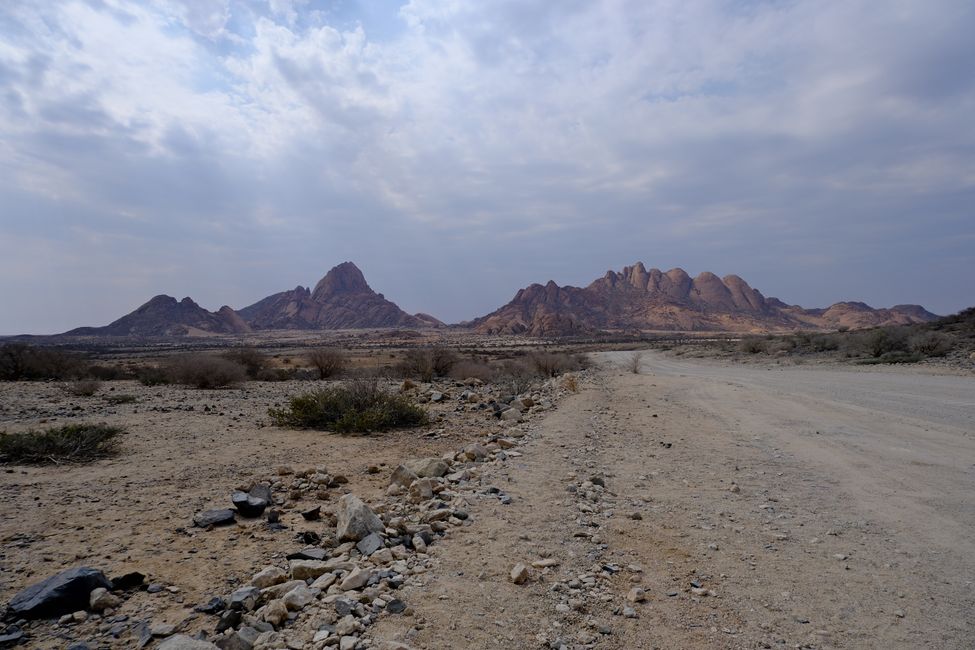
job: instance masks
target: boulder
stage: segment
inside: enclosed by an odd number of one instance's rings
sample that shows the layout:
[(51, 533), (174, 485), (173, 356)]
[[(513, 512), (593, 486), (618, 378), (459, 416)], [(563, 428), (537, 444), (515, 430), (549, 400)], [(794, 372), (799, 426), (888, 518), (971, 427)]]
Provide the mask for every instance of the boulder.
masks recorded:
[(211, 509), (196, 514), (193, 519), (195, 525), (202, 528), (207, 528), (211, 526), (216, 526), (229, 525), (235, 523), (235, 510), (231, 509)]
[(64, 614), (86, 609), (89, 605), (90, 593), (97, 588), (111, 589), (112, 585), (101, 571), (88, 567), (76, 567), (60, 573), (28, 587), (13, 596), (8, 606), (9, 612), (17, 617), (29, 619), (58, 617)]
[(263, 589), (286, 581), (288, 576), (281, 568), (273, 566), (268, 566), (253, 576), (250, 583), (259, 589)]
[(404, 465), (399, 465), (393, 472), (390, 479), (390, 485), (398, 485), (407, 488), (418, 478), (416, 473)]
[(368, 556), (384, 546), (384, 539), (377, 533), (371, 533), (358, 542), (356, 545), (357, 550), (364, 556)]
[(231, 498), (234, 506), (243, 517), (252, 518), (260, 517), (263, 513), (267, 506), (271, 503), (272, 497), (270, 488), (262, 484), (258, 484), (251, 487), (250, 491), (246, 493), (238, 491), (233, 493)]
[(160, 643), (157, 650), (214, 650), (218, 647), (212, 643), (192, 638), (182, 634), (177, 634), (166, 639)]
[(283, 596), (281, 600), (288, 610), (295, 611), (301, 610), (315, 600), (316, 593), (303, 584), (290, 590)]
[(346, 494), (340, 500), (337, 515), (337, 537), (339, 541), (352, 541), (357, 542), (372, 533), (382, 533), (385, 529), (382, 520), (363, 502), (357, 497), (351, 494)]
[(300, 580), (314, 579), (322, 575), (331, 571), (332, 569), (326, 562), (315, 560), (294, 560), (290, 562), (291, 575), (293, 579)]
[(109, 592), (108, 588), (98, 587), (91, 591), (89, 597), (89, 608), (95, 612), (101, 612), (107, 609), (113, 609), (117, 607), (121, 604), (122, 600), (118, 597)]
[(405, 462), (405, 467), (421, 478), (438, 478), (447, 474), (450, 468), (443, 459), (437, 458), (425, 458), (412, 460)]

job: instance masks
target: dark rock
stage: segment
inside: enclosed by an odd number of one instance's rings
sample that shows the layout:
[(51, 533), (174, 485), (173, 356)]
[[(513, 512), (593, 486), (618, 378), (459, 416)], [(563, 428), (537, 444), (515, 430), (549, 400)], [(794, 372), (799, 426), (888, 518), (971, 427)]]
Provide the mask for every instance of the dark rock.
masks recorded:
[(82, 642), (78, 642), (72, 644), (68, 646), (66, 650), (90, 650), (90, 646), (86, 643)]
[(221, 617), (215, 629), (218, 634), (220, 634), (229, 629), (235, 629), (242, 623), (242, 613), (238, 610), (227, 610)]
[(120, 589), (124, 590), (141, 587), (143, 586), (146, 576), (139, 572), (131, 572), (111, 579), (113, 589)]
[(142, 621), (136, 629), (138, 636), (137, 647), (140, 649), (146, 647), (152, 640), (152, 634), (149, 625)]
[(229, 606), (233, 609), (238, 609), (253, 610), (257, 602), (260, 598), (260, 590), (252, 586), (246, 586), (235, 591), (231, 594)]
[(90, 592), (99, 587), (111, 589), (112, 585), (101, 571), (88, 567), (75, 567), (28, 587), (16, 594), (11, 600), (8, 606), (10, 613), (16, 616), (29, 619), (57, 617), (64, 614), (87, 609)]
[(370, 555), (384, 546), (384, 539), (377, 533), (371, 533), (359, 541), (356, 545), (357, 550), (364, 556), (368, 556)]
[(147, 588), (147, 592), (151, 594), (159, 593), (164, 591), (164, 586), (160, 584), (156, 583), (151, 583)]
[(270, 509), (267, 514), (267, 522), (270, 524), (277, 524), (280, 522), (280, 518), (281, 512), (276, 509)]
[(329, 553), (325, 549), (319, 548), (307, 548), (300, 551), (286, 555), (286, 559), (291, 560), (311, 560), (324, 561), (329, 557)]
[(196, 514), (193, 519), (195, 525), (202, 528), (207, 528), (213, 526), (229, 525), (235, 523), (235, 510), (231, 509), (211, 509)]
[(24, 640), (25, 636), (23, 632), (18, 628), (14, 626), (11, 626), (4, 631), (0, 636), (0, 648), (6, 648), (16, 646)]
[(352, 613), (355, 609), (355, 603), (347, 598), (339, 598), (335, 600), (334, 605), (336, 612), (341, 618)]
[(207, 603), (194, 607), (194, 611), (206, 614), (216, 614), (226, 609), (227, 605), (223, 599), (219, 597), (212, 597)]
[(237, 510), (243, 517), (250, 518), (260, 517), (263, 513), (268, 504), (266, 500), (256, 497), (244, 492), (234, 492), (231, 497), (232, 503)]
[(469, 518), (469, 513), (464, 510), (457, 509), (453, 511), (453, 516), (460, 520), (465, 520)]
[(590, 480), (591, 484), (606, 488), (605, 480), (601, 477), (597, 476), (593, 476)]
[(314, 521), (320, 519), (321, 507), (320, 505), (313, 508), (301, 512), (302, 517), (307, 521)]
[(313, 531), (304, 531), (297, 534), (295, 538), (303, 543), (309, 545), (316, 545), (320, 543), (322, 538), (319, 534)]
[(398, 599), (396, 599), (389, 602), (386, 607), (386, 610), (393, 614), (399, 614), (405, 611), (406, 607), (405, 603)]

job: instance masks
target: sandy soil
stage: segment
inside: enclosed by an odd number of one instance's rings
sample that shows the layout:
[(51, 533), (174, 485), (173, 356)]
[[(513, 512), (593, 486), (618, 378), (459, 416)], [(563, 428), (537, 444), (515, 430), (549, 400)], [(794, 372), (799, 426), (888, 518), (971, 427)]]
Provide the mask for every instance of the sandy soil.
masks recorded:
[[(416, 648), (877, 648), (971, 648), (975, 629), (970, 613), (975, 605), (975, 379), (868, 370), (740, 367), (647, 354), (639, 375), (622, 371), (629, 353), (605, 353), (604, 366), (555, 409), (522, 425), (521, 456), (482, 467), (481, 485), (499, 487), (513, 498), (508, 506), (489, 493), (471, 495), (471, 522), (428, 550), (436, 566), (401, 591), (410, 608), (404, 616), (383, 616), (368, 632), (376, 645), (396, 639)], [(85, 467), (22, 469), (0, 475), (0, 601), (22, 586), (72, 564), (91, 563), (113, 574), (136, 568), (179, 591), (134, 596), (121, 611), (173, 623), (186, 620), (189, 606), (244, 580), (297, 545), (290, 538), (303, 526), (296, 514), (285, 513), (291, 530), (272, 534), (256, 523), (204, 533), (188, 527), (193, 511), (224, 504), (229, 490), (282, 464), (321, 466), (347, 475), (356, 494), (377, 498), (388, 482), (388, 471), (370, 476), (365, 466), (456, 449), (499, 425), (446, 405), (433, 437), (406, 434), (351, 439), (263, 426), (266, 408), (295, 390), (295, 386), (256, 383), (235, 392), (129, 386), (116, 390), (140, 394), (141, 404), (117, 406), (65, 396), (56, 385), (0, 384), (0, 428), (17, 429), (51, 420), (70, 421), (78, 404), (88, 418), (129, 425), (125, 456)], [(513, 564), (540, 562), (525, 585), (508, 580)], [(635, 586), (646, 590), (647, 602), (631, 603), (625, 596)]]

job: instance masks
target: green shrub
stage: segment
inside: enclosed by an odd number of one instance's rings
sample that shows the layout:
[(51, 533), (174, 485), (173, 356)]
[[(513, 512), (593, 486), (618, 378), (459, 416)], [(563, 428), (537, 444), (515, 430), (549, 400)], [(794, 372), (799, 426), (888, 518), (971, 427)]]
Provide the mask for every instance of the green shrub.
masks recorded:
[(391, 393), (383, 389), (374, 381), (356, 380), (343, 385), (333, 386), (292, 397), (287, 408), (279, 409), (269, 409), (269, 414), (275, 423), (281, 426), (335, 431), (342, 433), (382, 431), (394, 428), (407, 428), (420, 426), (428, 422), (426, 412), (408, 397)]
[(245, 380), (247, 376), (244, 366), (224, 358), (200, 354), (192, 354), (174, 359), (169, 363), (167, 375), (172, 382), (185, 385), (194, 386), (200, 389), (209, 389), (233, 386)]
[(42, 431), (32, 430), (21, 433), (0, 433), (0, 462), (23, 464), (53, 464), (86, 462), (116, 454), (120, 443), (119, 436), (124, 433), (124, 429), (103, 424), (76, 424), (51, 428)]

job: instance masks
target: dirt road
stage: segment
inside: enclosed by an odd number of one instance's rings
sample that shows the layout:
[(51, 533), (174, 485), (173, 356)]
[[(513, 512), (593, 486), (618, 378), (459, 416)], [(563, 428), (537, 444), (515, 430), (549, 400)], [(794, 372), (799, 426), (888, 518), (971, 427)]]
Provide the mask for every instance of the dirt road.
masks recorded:
[[(625, 352), (602, 356), (606, 368), (530, 430), (523, 457), (486, 475), (486, 480), (514, 498), (509, 506), (488, 495), (473, 508), (477, 522), (435, 550), (440, 564), (423, 588), (409, 595), (414, 616), (385, 619), (376, 627), (376, 637), (428, 648), (566, 647), (631, 648), (970, 648), (975, 646), (975, 434), (975, 382), (972, 378), (797, 368), (781, 370), (680, 361), (659, 355), (646, 355), (640, 375), (624, 372)], [(516, 586), (507, 577), (514, 562), (558, 564), (534, 570), (528, 584)], [(646, 590), (647, 602), (631, 603), (625, 597), (635, 585)]]

